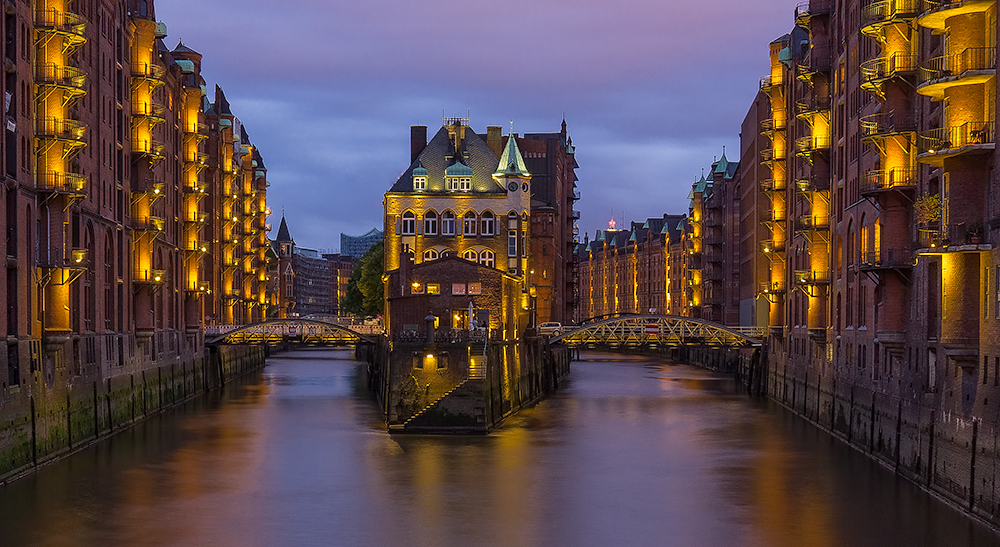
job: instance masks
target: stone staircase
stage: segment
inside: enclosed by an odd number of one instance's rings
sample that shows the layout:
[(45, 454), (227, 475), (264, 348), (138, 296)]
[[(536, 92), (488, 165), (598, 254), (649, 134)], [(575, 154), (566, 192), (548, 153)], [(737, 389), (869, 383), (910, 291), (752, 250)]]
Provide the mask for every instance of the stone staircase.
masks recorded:
[(441, 401), (473, 379), (470, 370), (470, 378), (458, 384), (448, 391), (429, 403), (423, 408), (411, 416), (401, 424), (390, 424), (388, 427), (389, 431), (398, 431), (405, 430), (408, 425), (414, 420), (436, 407)]

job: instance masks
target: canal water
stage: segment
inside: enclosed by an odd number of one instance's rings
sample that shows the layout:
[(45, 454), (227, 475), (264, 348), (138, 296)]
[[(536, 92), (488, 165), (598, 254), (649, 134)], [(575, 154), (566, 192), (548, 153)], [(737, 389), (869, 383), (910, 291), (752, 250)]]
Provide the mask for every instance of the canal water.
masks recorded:
[(778, 407), (740, 395), (732, 380), (694, 367), (637, 357), (585, 352), (558, 394), (512, 418), (498, 431), (486, 437), (388, 436), (377, 407), (359, 384), (359, 367), (348, 350), (298, 350), (272, 357), (263, 372), (159, 416), (0, 489), (0, 545), (87, 546), (229, 546), (359, 545), (462, 546), (474, 545), (570, 546), (982, 546), (999, 544), (997, 536)]

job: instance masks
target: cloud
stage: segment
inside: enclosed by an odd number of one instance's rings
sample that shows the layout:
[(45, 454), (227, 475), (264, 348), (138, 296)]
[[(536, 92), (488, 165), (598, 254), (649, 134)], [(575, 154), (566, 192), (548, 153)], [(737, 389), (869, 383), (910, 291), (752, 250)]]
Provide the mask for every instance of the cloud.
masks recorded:
[(362, 233), (381, 224), (381, 198), (409, 161), (409, 124), (438, 125), (440, 115), (470, 115), (477, 131), (514, 120), (518, 133), (556, 131), (564, 114), (578, 151), (583, 231), (605, 227), (611, 204), (630, 219), (685, 211), (689, 185), (726, 145), (729, 159), (737, 159), (739, 126), (756, 92), (758, 77), (767, 70), (767, 43), (791, 29), (793, 5), (783, 1), (706, 0), (695, 3), (656, 3), (645, 0), (511, 0), (502, 3), (455, 0), (338, 2), (299, 0), (287, 6), (267, 0), (162, 0), (156, 6), (157, 17), (167, 23), (171, 48), (178, 38), (204, 55), (203, 72), (208, 81), (219, 83), (263, 155), (272, 183), (268, 199), (277, 215), (284, 206), (296, 242), (313, 248), (339, 247), (339, 232)]

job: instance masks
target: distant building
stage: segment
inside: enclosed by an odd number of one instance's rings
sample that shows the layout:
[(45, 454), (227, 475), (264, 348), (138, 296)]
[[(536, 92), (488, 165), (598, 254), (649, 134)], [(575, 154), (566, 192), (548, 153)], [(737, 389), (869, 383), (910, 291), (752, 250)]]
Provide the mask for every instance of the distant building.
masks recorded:
[(357, 258), (361, 258), (366, 253), (370, 247), (383, 240), (383, 232), (376, 228), (360, 236), (353, 236), (341, 233), (340, 237), (341, 239), (340, 254), (346, 256)]
[(274, 246), (279, 257), (278, 274), (278, 301), (279, 317), (315, 315), (339, 315), (341, 311), (340, 303), (346, 294), (346, 287), (356, 262), (354, 257), (337, 254), (324, 254), (316, 250), (296, 246), (283, 215)]

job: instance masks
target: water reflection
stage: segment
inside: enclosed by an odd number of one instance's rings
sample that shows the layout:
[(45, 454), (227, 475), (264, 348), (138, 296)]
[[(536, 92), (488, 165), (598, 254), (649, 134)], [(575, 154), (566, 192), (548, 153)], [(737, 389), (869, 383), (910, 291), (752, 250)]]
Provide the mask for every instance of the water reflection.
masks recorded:
[(262, 373), (148, 422), (0, 490), (0, 544), (5, 545), (600, 545), (815, 545), (991, 545), (997, 538), (907, 483), (779, 409), (741, 395), (732, 381), (691, 367), (632, 357), (586, 354), (558, 395), (512, 418), (501, 430), (487, 437), (388, 436), (378, 409), (358, 383), (359, 366), (345, 350), (310, 350), (276, 356)]

